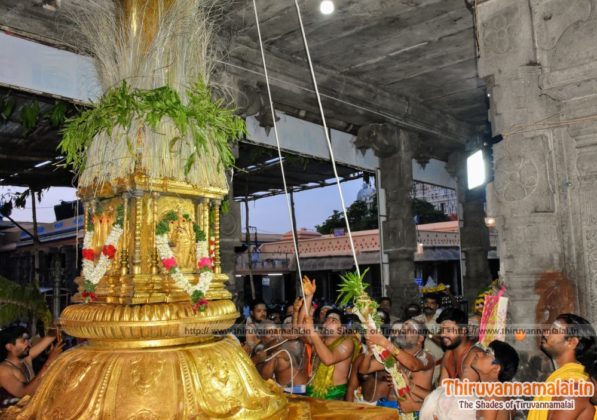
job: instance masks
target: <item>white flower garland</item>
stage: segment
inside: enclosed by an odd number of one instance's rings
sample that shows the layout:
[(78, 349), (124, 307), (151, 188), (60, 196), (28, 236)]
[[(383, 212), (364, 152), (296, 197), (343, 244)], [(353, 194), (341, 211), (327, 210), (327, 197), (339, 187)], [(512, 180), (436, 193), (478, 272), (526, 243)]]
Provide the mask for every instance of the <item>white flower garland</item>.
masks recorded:
[[(82, 274), (85, 280), (96, 286), (110, 267), (113, 259), (104, 253), (104, 248), (111, 246), (115, 249), (118, 242), (123, 233), (123, 229), (119, 224), (114, 224), (104, 244), (100, 258), (97, 264), (94, 264), (93, 260), (87, 258), (83, 258)], [(92, 250), (93, 236), (94, 232), (88, 230), (85, 234), (83, 244), (83, 250)]]
[[(167, 234), (155, 235), (158, 254), (165, 268), (170, 271), (170, 275), (174, 280), (178, 287), (182, 288), (187, 293), (192, 296), (195, 291), (199, 291), (205, 296), (213, 279), (213, 272), (209, 271), (200, 272), (199, 280), (196, 285), (191, 285), (180, 270), (177, 265), (175, 257), (170, 246)], [(196, 266), (202, 258), (208, 257), (206, 241), (199, 241), (196, 243), (197, 249), (196, 255), (197, 257)]]

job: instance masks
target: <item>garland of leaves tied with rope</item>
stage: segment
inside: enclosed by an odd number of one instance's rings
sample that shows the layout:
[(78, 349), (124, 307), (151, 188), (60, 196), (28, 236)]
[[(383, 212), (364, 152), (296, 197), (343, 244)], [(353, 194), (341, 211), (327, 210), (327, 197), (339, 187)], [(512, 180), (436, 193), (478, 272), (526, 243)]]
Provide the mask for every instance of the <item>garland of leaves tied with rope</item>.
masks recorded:
[[(233, 110), (226, 108), (223, 100), (214, 100), (208, 86), (200, 79), (186, 90), (186, 104), (174, 89), (168, 86), (145, 90), (132, 88), (126, 81), (122, 81), (121, 85), (107, 91), (95, 106), (77, 116), (67, 120), (59, 147), (65, 157), (66, 163), (71, 165), (77, 170), (83, 170), (86, 162), (86, 153), (96, 135), (104, 133), (110, 137), (114, 128), (119, 126), (127, 130), (132, 126), (133, 121), (143, 121), (151, 130), (159, 131), (160, 124), (166, 117), (174, 124), (176, 133), (170, 140), (170, 150), (190, 134), (196, 149), (187, 157), (184, 169), (187, 175), (202, 151), (208, 153), (208, 146), (213, 146), (217, 152), (220, 164), (227, 168), (234, 164), (234, 156), (229, 146), (229, 141), (239, 138), (247, 132), (243, 119), (235, 115)], [(128, 139), (130, 151), (135, 150), (129, 138)]]
[[(84, 280), (84, 291), (80, 294), (87, 302), (96, 300), (95, 290), (96, 286), (103, 277), (111, 265), (117, 250), (117, 244), (123, 232), (124, 209), (120, 204), (116, 210), (116, 216), (111, 229), (103, 245), (99, 261), (95, 264), (95, 251), (93, 247), (94, 226), (91, 219), (86, 227), (86, 232), (84, 237), (82, 255), (83, 259), (82, 264), (82, 273)], [(103, 212), (100, 210), (95, 212), (95, 215), (101, 217)]]
[[(170, 230), (170, 224), (178, 220), (180, 216), (174, 211), (168, 211), (156, 225), (155, 236), (155, 242), (159, 257), (163, 265), (178, 286), (190, 295), (193, 305), (193, 310), (203, 312), (207, 308), (208, 302), (205, 297), (213, 278), (214, 256), (210, 245), (207, 240), (206, 236), (197, 223), (193, 222), (193, 228), (195, 236), (196, 246), (196, 267), (199, 272), (199, 279), (196, 285), (192, 285), (181, 272), (175, 257), (170, 246), (168, 237)], [(184, 220), (190, 223), (192, 218), (187, 214), (182, 215)]]
[[(360, 275), (355, 272), (349, 272), (341, 275), (342, 282), (338, 290), (339, 294), (338, 298), (340, 305), (345, 306), (351, 301), (355, 302), (353, 311), (359, 318), (366, 328), (380, 332), (381, 320), (377, 310), (379, 306), (375, 301), (370, 298), (366, 291), (369, 285), (363, 281), (369, 269), (367, 269)], [(404, 399), (410, 391), (402, 375), (398, 370), (397, 360), (388, 350), (374, 344), (372, 350), (375, 357), (384, 367), (386, 371), (390, 373), (397, 394), (400, 399)], [(401, 420), (413, 419), (409, 416), (413, 413), (401, 413)]]

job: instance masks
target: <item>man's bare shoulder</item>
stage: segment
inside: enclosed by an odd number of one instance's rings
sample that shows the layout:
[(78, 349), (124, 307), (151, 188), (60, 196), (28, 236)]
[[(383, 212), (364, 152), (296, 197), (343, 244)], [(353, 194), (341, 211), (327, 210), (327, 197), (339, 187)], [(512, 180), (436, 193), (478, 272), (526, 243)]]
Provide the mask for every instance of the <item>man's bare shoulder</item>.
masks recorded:
[(3, 380), (12, 380), (19, 379), (18, 372), (17, 374), (16, 369), (11, 367), (6, 364), (2, 363), (0, 363), (0, 381)]
[(2, 363), (0, 363), (0, 375), (5, 375), (11, 372), (12, 368), (6, 364)]

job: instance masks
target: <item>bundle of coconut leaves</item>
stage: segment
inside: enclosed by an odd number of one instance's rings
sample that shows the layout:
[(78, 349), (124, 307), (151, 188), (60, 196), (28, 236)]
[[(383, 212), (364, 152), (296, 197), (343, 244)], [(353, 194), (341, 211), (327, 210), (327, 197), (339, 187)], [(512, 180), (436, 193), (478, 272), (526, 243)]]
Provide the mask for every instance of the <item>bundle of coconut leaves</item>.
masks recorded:
[[(340, 284), (338, 300), (341, 306), (347, 306), (351, 301), (354, 302), (354, 312), (367, 328), (379, 331), (381, 324), (381, 320), (377, 310), (379, 306), (375, 301), (371, 299), (366, 290), (370, 286), (363, 281), (368, 271), (368, 269), (362, 273), (354, 272), (347, 272), (341, 276), (343, 282)], [(397, 361), (394, 355), (388, 350), (373, 344), (372, 349), (375, 357), (391, 375), (395, 391), (399, 399), (405, 399), (410, 390), (402, 375), (398, 370)], [(401, 414), (401, 420), (409, 420), (414, 418), (411, 413)]]
[(352, 301), (360, 314), (362, 314), (365, 319), (371, 317), (375, 323), (375, 327), (379, 328), (381, 324), (381, 319), (377, 311), (379, 305), (373, 300), (369, 296), (366, 291), (370, 284), (364, 282), (364, 279), (369, 270), (367, 269), (360, 274), (357, 272), (348, 272), (340, 276), (343, 281), (338, 289), (339, 295), (337, 301), (342, 306), (346, 306)]

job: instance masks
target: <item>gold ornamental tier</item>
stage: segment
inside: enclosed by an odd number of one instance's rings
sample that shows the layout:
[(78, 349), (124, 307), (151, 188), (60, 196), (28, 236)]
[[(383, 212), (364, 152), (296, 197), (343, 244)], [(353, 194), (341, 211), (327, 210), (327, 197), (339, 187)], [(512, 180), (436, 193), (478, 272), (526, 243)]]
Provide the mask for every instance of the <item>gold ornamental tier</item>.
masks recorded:
[(244, 123), (211, 92), (213, 27), (207, 3), (193, 0), (125, 0), (84, 3), (74, 16), (94, 56), (105, 95), (66, 127), (60, 150), (79, 172), (78, 194), (84, 204), (83, 268), (75, 303), (63, 311), (60, 321), (65, 332), (86, 342), (62, 354), (49, 369), (34, 396), (3, 414), (12, 419), (165, 419), (212, 418), (247, 419), (284, 418), (288, 412), (288, 401), (277, 386), (264, 382), (235, 338), (221, 333), (232, 326), (239, 315), (228, 290), (220, 262), (220, 210), (228, 191), (224, 169), (233, 159), (228, 142), (244, 132)]

